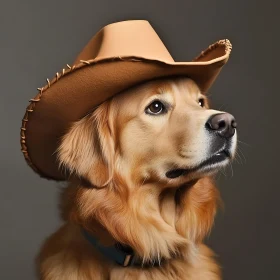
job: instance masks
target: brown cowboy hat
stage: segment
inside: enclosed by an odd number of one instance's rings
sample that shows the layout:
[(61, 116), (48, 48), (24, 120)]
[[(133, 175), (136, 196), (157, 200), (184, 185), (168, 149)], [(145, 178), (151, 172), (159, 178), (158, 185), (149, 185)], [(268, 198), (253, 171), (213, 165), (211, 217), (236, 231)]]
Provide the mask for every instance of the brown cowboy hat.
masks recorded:
[(232, 46), (228, 39), (221, 40), (211, 45), (191, 62), (175, 62), (151, 25), (145, 20), (129, 20), (110, 24), (101, 29), (89, 42), (78, 56), (73, 65), (66, 68), (57, 73), (51, 81), (47, 79), (47, 84), (38, 90), (38, 94), (32, 98), (22, 121), (21, 134), (21, 143), (22, 151), (27, 162), (32, 168), (36, 172), (42, 177), (59, 181), (67, 179), (65, 174), (59, 168), (59, 164), (56, 157), (56, 150), (63, 135), (67, 130), (72, 122), (79, 120), (107, 99), (122, 91), (139, 83), (161, 77), (176, 75), (184, 75), (194, 79), (204, 94), (217, 77), (222, 67), (228, 60)]

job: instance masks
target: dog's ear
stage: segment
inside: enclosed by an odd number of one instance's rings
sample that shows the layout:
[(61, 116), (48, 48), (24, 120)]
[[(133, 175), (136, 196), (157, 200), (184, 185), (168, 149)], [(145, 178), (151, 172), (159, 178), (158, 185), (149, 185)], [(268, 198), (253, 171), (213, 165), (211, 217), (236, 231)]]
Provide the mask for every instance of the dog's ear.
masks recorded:
[(64, 168), (72, 175), (73, 173), (89, 181), (93, 185), (97, 187), (105, 187), (111, 180), (113, 175), (113, 171), (115, 148), (113, 131), (110, 127), (112, 124), (112, 118), (109, 117), (110, 102), (104, 102), (92, 113), (72, 124), (68, 132), (62, 137), (61, 142), (57, 150), (59, 165), (60, 168)]

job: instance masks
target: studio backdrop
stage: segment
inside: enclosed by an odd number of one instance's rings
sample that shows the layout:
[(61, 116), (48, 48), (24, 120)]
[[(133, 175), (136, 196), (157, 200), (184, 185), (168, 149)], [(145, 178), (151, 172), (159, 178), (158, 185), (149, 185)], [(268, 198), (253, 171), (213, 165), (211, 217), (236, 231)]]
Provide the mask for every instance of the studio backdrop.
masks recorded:
[(231, 57), (211, 89), (209, 95), (213, 108), (233, 113), (238, 123), (238, 155), (235, 162), (218, 175), (218, 185), (224, 205), (217, 215), (214, 228), (206, 242), (216, 252), (226, 280), (250, 280), (279, 279), (280, 228), (279, 221), (279, 199), (280, 195), (279, 172), (279, 106), (280, 102), (279, 91), (279, 3), (275, 1), (191, 1), (145, 1), (95, 1), (13, 0), (0, 3), (0, 55), (1, 59), (0, 82), (1, 161), (0, 172), (1, 177), (0, 214), (1, 227), (0, 236), (0, 279), (36, 279), (34, 260), (42, 243), (60, 224), (58, 209), (58, 199), (59, 189), (63, 184), (41, 178), (27, 166), (20, 148), (20, 132), (21, 122), (29, 99), (35, 96), (38, 87), (44, 86), (47, 78), (52, 78), (57, 70), (71, 64), (80, 50), (98, 30), (109, 23), (132, 19), (144, 19), (150, 22), (176, 61), (188, 61), (197, 55), (197, 51), (207, 48), (209, 44), (223, 38), (229, 39), (233, 45)]

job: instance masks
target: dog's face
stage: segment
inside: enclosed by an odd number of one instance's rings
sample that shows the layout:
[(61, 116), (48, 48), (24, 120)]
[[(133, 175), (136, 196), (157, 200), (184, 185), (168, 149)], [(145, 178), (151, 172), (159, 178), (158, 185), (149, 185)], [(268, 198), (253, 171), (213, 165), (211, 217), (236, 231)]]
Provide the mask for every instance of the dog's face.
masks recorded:
[[(61, 165), (88, 182), (89, 186), (85, 188), (81, 185), (75, 187), (70, 197), (71, 211), (77, 222), (92, 231), (92, 220), (97, 221), (117, 240), (133, 247), (140, 255), (148, 257), (159, 255), (170, 258), (170, 252), (189, 239), (196, 240), (202, 238), (210, 228), (215, 212), (215, 202), (218, 195), (208, 176), (216, 172), (227, 164), (234, 156), (237, 142), (236, 123), (233, 117), (227, 113), (209, 109), (207, 97), (202, 95), (197, 85), (190, 79), (178, 77), (150, 81), (121, 93), (101, 104), (93, 113), (74, 123), (62, 140), (58, 150), (58, 155)], [(185, 188), (180, 201), (176, 200), (174, 191), (188, 182), (198, 182), (190, 189)]]
[(159, 180), (167, 186), (176, 185), (188, 180), (214, 173), (227, 164), (234, 155), (235, 151), (237, 138), (235, 129), (236, 125), (234, 117), (224, 112), (209, 109), (206, 96), (202, 95), (198, 87), (192, 80), (184, 78), (167, 80), (158, 80), (147, 83), (135, 89), (130, 90), (116, 97), (111, 104), (115, 111), (115, 121), (118, 125), (116, 126), (121, 159), (126, 168), (128, 175), (139, 180)]

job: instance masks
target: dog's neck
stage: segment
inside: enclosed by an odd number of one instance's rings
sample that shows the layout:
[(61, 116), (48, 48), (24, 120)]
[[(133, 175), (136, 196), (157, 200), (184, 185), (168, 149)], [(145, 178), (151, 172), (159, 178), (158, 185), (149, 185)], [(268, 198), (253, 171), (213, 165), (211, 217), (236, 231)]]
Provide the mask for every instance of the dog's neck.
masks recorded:
[[(166, 261), (165, 259), (159, 256), (153, 259), (145, 260), (137, 256), (134, 251), (130, 246), (126, 244), (122, 244), (113, 239), (104, 228), (103, 231), (105, 230), (108, 236), (106, 237), (102, 234), (93, 233), (86, 230), (82, 227), (82, 232), (84, 237), (89, 243), (92, 247), (104, 256), (108, 261), (112, 261), (121, 266), (126, 267), (136, 266), (137, 267), (152, 267), (160, 265)], [(175, 203), (179, 203), (181, 193), (184, 189), (192, 187), (197, 181), (196, 179), (185, 184), (173, 189), (175, 189), (175, 193), (174, 200), (175, 198)], [(106, 245), (102, 243), (102, 239), (107, 239)], [(86, 186), (89, 187), (93, 187), (87, 182)], [(86, 182), (84, 180), (84, 186)]]
[[(121, 212), (119, 216), (114, 215), (120, 211), (118, 207), (126, 203), (120, 197), (112, 194), (106, 188), (97, 190), (98, 195), (91, 191), (92, 187), (90, 184), (74, 184), (71, 192), (69, 188), (70, 193), (76, 194), (79, 188), (81, 193), (86, 193), (86, 197), (91, 201), (89, 208), (98, 216), (98, 221), (91, 218), (84, 228), (89, 230), (81, 237), (88, 242), (89, 250), (102, 252), (97, 248), (96, 243), (102, 244), (103, 249), (108, 247), (110, 255), (118, 247), (117, 242), (109, 232), (112, 232), (120, 237), (124, 244), (131, 244), (131, 248), (127, 246), (124, 247), (131, 249), (127, 252), (122, 246), (118, 255), (123, 257), (119, 263), (124, 266), (134, 265), (133, 260), (137, 259), (136, 265), (142, 264), (144, 260), (137, 257), (139, 249), (139, 255), (147, 256), (150, 261), (150, 266), (157, 263), (153, 256), (161, 256), (168, 261), (172, 261), (174, 257), (171, 253), (177, 246), (181, 247), (183, 251), (178, 253), (184, 254), (184, 259), (188, 253), (181, 245), (184, 240), (196, 244), (196, 237), (200, 241), (211, 226), (213, 217), (215, 213), (215, 195), (208, 195), (215, 190), (210, 183), (200, 183), (194, 188), (197, 182), (193, 181), (190, 185), (186, 184), (180, 188), (177, 189), (175, 195), (170, 194), (168, 189), (164, 190), (168, 193), (162, 193), (162, 196), (153, 192), (157, 188), (139, 188), (134, 191), (142, 192), (139, 200), (135, 200), (135, 205), (142, 211), (131, 211)], [(197, 218), (194, 217), (199, 209), (204, 209), (206, 206), (209, 211), (203, 216), (199, 216), (201, 223), (197, 224)], [(105, 215), (102, 209), (103, 201), (110, 202), (110, 207), (104, 210), (111, 213)], [(81, 225), (85, 224), (75, 220), (75, 215), (70, 215), (73, 222)], [(189, 197), (202, 197), (203, 199), (199, 202)], [(105, 255), (109, 262), (113, 260), (118, 263), (116, 259)], [(137, 247), (137, 255), (134, 259), (135, 252), (130, 250)], [(176, 220), (176, 230), (174, 222), (177, 217), (177, 209), (180, 220)], [(190, 228), (186, 224), (186, 220), (194, 226)], [(147, 197), (149, 198), (142, 207), (143, 199)], [(154, 207), (159, 200), (159, 209)], [(161, 252), (155, 250), (154, 248), (160, 248)], [(188, 206), (188, 211), (182, 209)], [(159, 262), (166, 262), (160, 258)], [(74, 205), (78, 202), (73, 199)], [(152, 232), (149, 231), (149, 227), (152, 227)], [(172, 226), (174, 231), (170, 233)], [(71, 209), (66, 207), (67, 212)], [(179, 208), (175, 209), (177, 203)], [(133, 233), (132, 228), (136, 235), (135, 237)], [(130, 219), (132, 214), (134, 219)]]

